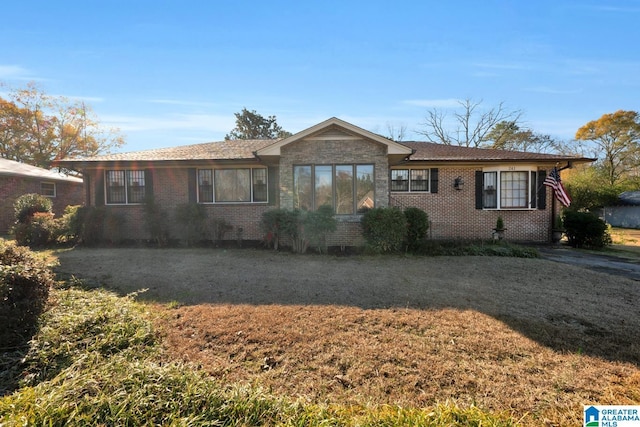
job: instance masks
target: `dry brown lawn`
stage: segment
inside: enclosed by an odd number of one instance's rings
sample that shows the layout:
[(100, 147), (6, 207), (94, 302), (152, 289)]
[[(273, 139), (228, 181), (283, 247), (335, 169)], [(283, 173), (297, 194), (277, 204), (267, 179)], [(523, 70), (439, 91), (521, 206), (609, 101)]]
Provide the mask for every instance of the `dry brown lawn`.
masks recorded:
[(635, 281), (540, 259), (473, 257), (336, 257), (304, 256), (255, 250), (189, 249), (77, 249), (60, 253), (60, 271), (124, 294), (143, 288), (150, 289), (139, 296), (153, 304), (170, 358), (193, 362), (223, 381), (256, 385), (301, 401), (323, 404), (429, 406), (436, 402), (452, 401), (464, 407), (473, 404), (492, 411), (507, 411), (526, 425), (580, 425), (583, 404), (640, 404), (640, 285)]

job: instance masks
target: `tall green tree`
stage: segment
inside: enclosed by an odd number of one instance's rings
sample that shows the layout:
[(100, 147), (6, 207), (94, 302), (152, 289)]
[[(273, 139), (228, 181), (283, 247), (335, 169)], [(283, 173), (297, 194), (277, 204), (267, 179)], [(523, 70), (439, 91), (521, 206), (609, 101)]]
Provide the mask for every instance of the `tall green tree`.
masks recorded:
[(598, 119), (589, 122), (577, 130), (575, 137), (577, 141), (589, 141), (593, 143), (600, 159), (599, 163), (607, 176), (608, 184), (613, 186), (625, 179), (628, 171), (635, 170), (640, 166), (640, 117), (638, 112), (620, 110), (610, 114), (605, 114)]
[(268, 139), (285, 138), (292, 135), (290, 132), (284, 130), (276, 123), (276, 116), (269, 116), (266, 118), (259, 114), (255, 110), (249, 111), (244, 107), (240, 113), (234, 113), (236, 120), (236, 127), (230, 131), (230, 133), (225, 136), (225, 140)]
[(103, 127), (89, 106), (81, 101), (72, 101), (65, 97), (48, 95), (31, 82), (25, 89), (11, 89), (7, 99), (0, 98), (0, 157), (1, 157), (49, 169), (53, 161), (72, 156), (90, 156), (107, 152), (122, 145), (124, 141), (118, 130)]
[(491, 148), (527, 152), (544, 152), (557, 151), (560, 144), (549, 135), (538, 133), (526, 128), (522, 128), (514, 121), (503, 121), (496, 124), (484, 138), (483, 144)]

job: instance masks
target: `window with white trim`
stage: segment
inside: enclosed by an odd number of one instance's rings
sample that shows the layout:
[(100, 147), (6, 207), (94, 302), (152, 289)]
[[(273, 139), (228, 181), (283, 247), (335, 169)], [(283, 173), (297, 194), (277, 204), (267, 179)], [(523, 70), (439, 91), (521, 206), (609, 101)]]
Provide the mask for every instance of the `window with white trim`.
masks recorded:
[(333, 207), (336, 214), (341, 215), (349, 215), (362, 212), (375, 206), (374, 164), (329, 164), (327, 165), (294, 165), (293, 176), (293, 188), (294, 208), (311, 211), (317, 209), (323, 205), (328, 205)]
[(106, 200), (106, 204), (139, 204), (144, 203), (146, 193), (145, 188), (145, 170), (108, 170), (105, 172)]
[(482, 175), (482, 208), (487, 209), (531, 209), (536, 208), (537, 196), (537, 170), (515, 170), (510, 168), (507, 170), (483, 171)]
[(40, 185), (40, 193), (42, 196), (49, 197), (53, 198), (56, 197), (56, 184), (53, 182), (41, 182)]
[(429, 192), (430, 190), (429, 182), (430, 174), (430, 169), (426, 168), (412, 168), (410, 169), (393, 169), (390, 171), (391, 175), (391, 180), (390, 184), (392, 192)]
[(267, 202), (267, 168), (226, 168), (224, 169), (199, 169), (197, 172), (197, 191), (199, 203), (234, 203)]

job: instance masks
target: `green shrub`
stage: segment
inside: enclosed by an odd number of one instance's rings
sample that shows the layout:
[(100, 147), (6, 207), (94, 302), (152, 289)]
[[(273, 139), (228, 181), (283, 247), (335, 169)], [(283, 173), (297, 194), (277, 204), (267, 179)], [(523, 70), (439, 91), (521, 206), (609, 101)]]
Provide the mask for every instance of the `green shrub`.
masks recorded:
[(267, 246), (271, 246), (276, 250), (278, 250), (282, 240), (297, 232), (297, 225), (299, 212), (283, 209), (272, 209), (263, 213), (261, 221), (261, 227), (265, 235), (264, 239)]
[(34, 330), (37, 319), (44, 308), (48, 297), (50, 287), (54, 282), (54, 276), (49, 264), (44, 259), (23, 246), (18, 246), (13, 243), (0, 239), (0, 326), (0, 346), (4, 348), (22, 345), (29, 339)]
[(80, 242), (89, 246), (98, 244), (103, 242), (104, 236), (104, 221), (108, 211), (103, 207), (82, 207), (77, 210), (74, 226), (78, 227), (79, 237)]
[(327, 253), (327, 245), (326, 240), (328, 233), (335, 231), (337, 226), (332, 207), (328, 205), (322, 205), (317, 210), (308, 212), (299, 210), (275, 209), (264, 212), (262, 216), (261, 227), (265, 234), (264, 240), (267, 246), (271, 246), (277, 251), (283, 240), (290, 241), (293, 252), (300, 253), (305, 253), (308, 247), (312, 245), (319, 253)]
[(189, 246), (199, 241), (206, 240), (208, 235), (207, 220), (207, 213), (204, 205), (196, 203), (185, 203), (177, 206), (175, 212), (175, 218), (182, 231), (182, 238), (186, 243)]
[(482, 240), (422, 240), (418, 245), (414, 253), (419, 255), (434, 256), (497, 256), (527, 258), (536, 258), (540, 256), (536, 248), (517, 245), (503, 241), (490, 240), (486, 241)]
[(311, 246), (315, 248), (319, 253), (327, 253), (327, 234), (336, 230), (337, 224), (332, 207), (328, 205), (321, 205), (316, 211), (308, 212), (303, 220), (304, 235)]
[(420, 242), (424, 240), (427, 234), (429, 226), (429, 222), (427, 213), (420, 209), (415, 207), (408, 207), (403, 211), (407, 221), (407, 247), (409, 251), (415, 251), (420, 243)]
[(38, 212), (45, 213), (52, 213), (52, 204), (50, 199), (41, 195), (33, 193), (21, 195), (14, 203), (15, 219), (17, 223), (27, 223), (34, 214)]
[(219, 219), (213, 218), (210, 223), (210, 227), (212, 231), (212, 240), (216, 245), (222, 242), (225, 238), (226, 234), (232, 230), (233, 226), (229, 222), (224, 219)]
[(157, 203), (153, 197), (149, 197), (145, 200), (144, 207), (144, 213), (145, 227), (149, 234), (150, 240), (159, 246), (166, 246), (169, 242), (169, 225), (167, 212)]
[(565, 210), (563, 214), (563, 222), (565, 229), (565, 233), (568, 239), (569, 244), (574, 247), (597, 248), (602, 248), (612, 243), (611, 238), (608, 232), (606, 223), (599, 218), (596, 214), (588, 212), (581, 212), (574, 210)]
[(48, 198), (38, 194), (31, 193), (20, 196), (14, 203), (14, 210), (16, 223), (12, 230), (19, 245), (34, 247), (44, 246), (48, 244), (56, 234), (56, 224), (53, 219), (52, 204)]
[(57, 219), (55, 240), (64, 243), (68, 243), (72, 244), (78, 242), (82, 234), (83, 225), (81, 219), (80, 213), (82, 208), (80, 205), (70, 205), (65, 207), (62, 217)]
[(395, 252), (400, 250), (407, 234), (407, 220), (403, 212), (397, 208), (393, 207), (386, 207), (382, 208), (374, 208), (365, 212), (362, 219), (363, 234), (367, 242), (368, 249), (376, 253), (382, 253)]
[(23, 246), (28, 246), (32, 248), (46, 246), (55, 240), (57, 224), (52, 213), (46, 212), (37, 212), (32, 215), (28, 221), (18, 223), (14, 226), (13, 231), (17, 244)]
[(124, 240), (123, 227), (125, 220), (124, 216), (110, 211), (104, 207), (79, 207), (68, 207), (63, 218), (65, 223), (62, 227), (63, 231), (63, 238), (70, 242), (77, 242), (89, 246), (97, 245), (105, 243), (111, 243), (116, 244), (120, 243)]

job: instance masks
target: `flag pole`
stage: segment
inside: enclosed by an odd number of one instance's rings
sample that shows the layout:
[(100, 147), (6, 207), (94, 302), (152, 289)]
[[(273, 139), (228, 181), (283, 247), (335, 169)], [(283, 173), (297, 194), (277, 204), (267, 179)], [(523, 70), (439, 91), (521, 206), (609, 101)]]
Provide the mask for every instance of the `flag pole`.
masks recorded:
[[(553, 235), (555, 227), (556, 209), (556, 199), (555, 195), (552, 190), (551, 200), (552, 199), (551, 220), (550, 237), (550, 239), (553, 243)], [(556, 168), (558, 167), (559, 163), (556, 163)], [(545, 186), (545, 190), (546, 192), (546, 188)]]

